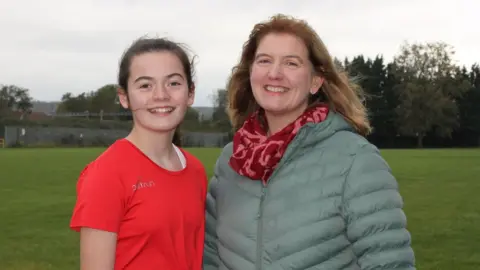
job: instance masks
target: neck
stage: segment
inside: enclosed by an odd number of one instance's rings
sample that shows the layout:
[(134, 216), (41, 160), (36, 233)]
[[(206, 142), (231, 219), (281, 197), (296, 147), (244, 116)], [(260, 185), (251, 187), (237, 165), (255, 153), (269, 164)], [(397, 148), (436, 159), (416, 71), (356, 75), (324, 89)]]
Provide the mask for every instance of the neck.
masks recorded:
[(174, 130), (167, 132), (161, 133), (149, 130), (136, 126), (134, 126), (132, 130), (126, 139), (133, 143), (134, 145), (154, 162), (158, 165), (166, 169), (171, 170), (177, 170), (181, 169), (180, 161), (178, 157), (172, 144), (173, 134), (174, 136)]
[(268, 129), (268, 135), (270, 136), (280, 131), (293, 122), (305, 111), (306, 107), (304, 109), (303, 107), (297, 110), (285, 113), (281, 113), (277, 114), (270, 112), (265, 111), (265, 118), (267, 123)]

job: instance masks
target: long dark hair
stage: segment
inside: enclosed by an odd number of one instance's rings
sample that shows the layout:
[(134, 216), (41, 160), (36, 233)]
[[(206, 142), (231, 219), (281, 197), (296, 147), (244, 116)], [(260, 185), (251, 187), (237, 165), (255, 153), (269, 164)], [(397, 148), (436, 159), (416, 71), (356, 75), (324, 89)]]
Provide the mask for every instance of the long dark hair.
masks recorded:
[[(128, 80), (130, 76), (130, 66), (134, 57), (145, 53), (154, 52), (167, 51), (176, 55), (182, 64), (186, 76), (188, 88), (190, 92), (194, 91), (194, 84), (193, 80), (194, 74), (194, 70), (193, 57), (191, 60), (187, 53), (184, 45), (171, 41), (165, 38), (141, 38), (134, 41), (132, 45), (125, 51), (120, 61), (118, 76), (118, 85), (128, 94)], [(182, 146), (182, 137), (178, 126), (173, 137), (173, 143), (178, 146)]]

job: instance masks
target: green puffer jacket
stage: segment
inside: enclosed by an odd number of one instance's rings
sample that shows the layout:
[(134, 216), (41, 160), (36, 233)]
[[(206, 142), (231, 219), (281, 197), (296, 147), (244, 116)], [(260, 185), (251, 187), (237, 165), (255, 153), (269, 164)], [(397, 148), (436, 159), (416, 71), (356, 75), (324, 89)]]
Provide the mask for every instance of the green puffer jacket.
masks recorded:
[(398, 189), (397, 183), (388, 166), (375, 147), (362, 137), (356, 134), (348, 123), (338, 114), (330, 112), (326, 120), (319, 124), (308, 124), (301, 129), (290, 145), (266, 186), (260, 181), (248, 179), (235, 173), (227, 164), (232, 152), (231, 143), (224, 148), (215, 166), (215, 175), (211, 180), (207, 199), (205, 248), (204, 253), (204, 269), (241, 270), (277, 270), (324, 269), (328, 270), (351, 269), (394, 269), (415, 270), (414, 253), (411, 247), (411, 237), (406, 228), (406, 217), (402, 209), (403, 201)]

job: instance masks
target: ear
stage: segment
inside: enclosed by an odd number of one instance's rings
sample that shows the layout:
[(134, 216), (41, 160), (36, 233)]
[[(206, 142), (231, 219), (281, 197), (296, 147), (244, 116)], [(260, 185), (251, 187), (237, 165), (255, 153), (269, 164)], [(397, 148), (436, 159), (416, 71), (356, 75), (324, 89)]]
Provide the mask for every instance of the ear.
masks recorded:
[(195, 94), (195, 84), (192, 84), (191, 88), (189, 90), (188, 96), (188, 100), (187, 102), (188, 106), (192, 106), (194, 102)]
[(312, 80), (312, 85), (310, 89), (310, 93), (313, 95), (317, 93), (320, 89), (324, 82), (324, 78), (320, 76), (316, 75), (315, 75)]
[(129, 109), (129, 104), (127, 92), (122, 88), (117, 88), (117, 93), (119, 101), (121, 105), (124, 109)]

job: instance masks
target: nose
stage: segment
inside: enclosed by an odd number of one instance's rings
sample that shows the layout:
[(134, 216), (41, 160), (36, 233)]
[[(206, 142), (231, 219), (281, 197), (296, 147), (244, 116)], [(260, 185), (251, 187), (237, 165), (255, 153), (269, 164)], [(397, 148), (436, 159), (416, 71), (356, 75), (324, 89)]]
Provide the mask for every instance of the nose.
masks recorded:
[(154, 100), (168, 100), (170, 96), (166, 88), (162, 86), (155, 86), (153, 90), (152, 96)]
[(281, 66), (279, 63), (275, 63), (271, 65), (269, 71), (268, 70), (268, 75), (269, 79), (276, 80), (281, 79), (283, 75), (283, 71)]

